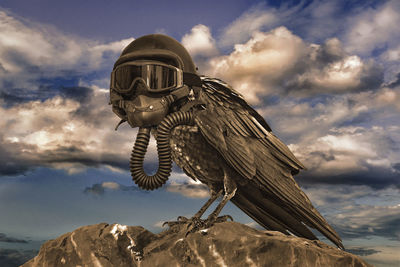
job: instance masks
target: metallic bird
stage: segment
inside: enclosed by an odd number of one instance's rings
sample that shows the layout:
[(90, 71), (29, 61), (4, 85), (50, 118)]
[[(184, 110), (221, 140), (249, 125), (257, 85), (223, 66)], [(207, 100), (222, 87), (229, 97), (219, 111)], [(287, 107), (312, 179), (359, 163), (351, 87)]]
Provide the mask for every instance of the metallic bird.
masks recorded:
[[(179, 42), (168, 36), (157, 34), (143, 36), (135, 40), (125, 48), (115, 64), (111, 75), (110, 100), (113, 110), (121, 119), (120, 124), (126, 121), (132, 127), (140, 127), (131, 156), (130, 167), (133, 179), (138, 186), (147, 190), (152, 190), (160, 187), (166, 182), (171, 172), (172, 159), (190, 177), (207, 185), (211, 192), (211, 197), (191, 219), (179, 217), (177, 222), (168, 222), (169, 226), (178, 223), (189, 223), (189, 233), (217, 222), (225, 220), (231, 216), (218, 216), (225, 204), (231, 201), (264, 228), (313, 240), (318, 239), (308, 227), (316, 229), (338, 246), (343, 249), (340, 237), (315, 208), (293, 178), (301, 170), (305, 168), (284, 143), (276, 137), (267, 123), (245, 100), (240, 94), (221, 80), (198, 75), (194, 64), (188, 52)], [(156, 137), (160, 167), (155, 175), (149, 176), (143, 171), (143, 163), (151, 133)], [(214, 211), (203, 221), (201, 217), (210, 205), (221, 195), (222, 199)]]

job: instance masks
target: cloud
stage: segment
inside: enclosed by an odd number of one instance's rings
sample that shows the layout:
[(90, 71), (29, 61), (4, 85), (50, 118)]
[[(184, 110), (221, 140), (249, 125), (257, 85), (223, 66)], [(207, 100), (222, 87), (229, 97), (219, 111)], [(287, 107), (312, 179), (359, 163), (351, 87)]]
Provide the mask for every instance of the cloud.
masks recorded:
[[(399, 261), (399, 257), (398, 252), (399, 248), (396, 246), (392, 246), (388, 245), (390, 246), (376, 246), (369, 248), (366, 249), (368, 255), (362, 255), (363, 259), (367, 261), (367, 262), (376, 266), (398, 266)], [(380, 252), (368, 254), (368, 251), (378, 251)]]
[(57, 87), (51, 86), (41, 86), (36, 90), (27, 89), (19, 88), (4, 88), (3, 91), (0, 91), (0, 104), (8, 108), (14, 105), (21, 104), (25, 102), (33, 101), (38, 100), (45, 100), (59, 96), (63, 98), (68, 98), (82, 103), (84, 102), (88, 102), (93, 95), (93, 89), (87, 87), (81, 86), (64, 87), (64, 86)]
[(347, 252), (357, 255), (362, 256), (366, 256), (374, 254), (381, 252), (381, 251), (369, 248), (357, 247), (353, 247), (349, 249), (346, 249)]
[[(68, 170), (71, 174), (89, 167), (110, 166), (124, 169), (128, 169), (129, 153), (132, 147), (135, 131), (131, 131), (128, 127), (122, 126), (118, 132), (113, 131), (118, 119), (112, 112), (108, 103), (108, 91), (90, 88), (90, 92), (82, 93), (79, 88), (66, 90), (65, 97), (55, 96), (43, 101), (38, 100), (20, 103), (8, 108), (0, 106), (0, 115), (5, 119), (0, 122), (0, 127), (7, 130), (0, 135), (0, 153), (6, 164), (2, 164), (0, 170), (2, 174), (11, 175), (20, 174), (32, 169), (42, 166)], [(156, 155), (154, 144), (149, 149), (149, 156)]]
[(103, 195), (108, 191), (136, 191), (140, 192), (147, 193), (147, 191), (140, 190), (137, 186), (127, 186), (114, 182), (103, 182), (102, 184), (98, 183), (94, 184), (90, 187), (86, 187), (83, 192), (86, 194), (90, 194), (99, 196)]
[(199, 183), (189, 182), (179, 183), (172, 181), (171, 183), (167, 185), (166, 190), (170, 192), (178, 193), (187, 197), (192, 198), (208, 198), (210, 195), (208, 187), (206, 185)]
[(19, 266), (23, 264), (32, 258), (37, 255), (38, 251), (32, 250), (24, 250), (8, 249), (0, 248), (0, 265), (3, 266)]
[(212, 36), (209, 28), (205, 25), (199, 24), (192, 28), (190, 33), (183, 35), (181, 43), (188, 51), (192, 57), (201, 56), (212, 56), (217, 55), (218, 51), (216, 47), (216, 43)]
[[(341, 182), (346, 178), (350, 181), (352, 176), (359, 177), (370, 183), (374, 182), (368, 179), (373, 179), (379, 184), (392, 183), (396, 181), (395, 177), (398, 175), (392, 166), (399, 160), (397, 152), (399, 148), (395, 141), (390, 137), (390, 133), (385, 133), (381, 127), (375, 127), (367, 128), (350, 126), (336, 129), (331, 129), (329, 133), (312, 141), (301, 143), (301, 149), (299, 144), (290, 146), (303, 161), (308, 168), (307, 175), (313, 177), (317, 176), (329, 179), (333, 182), (337, 179)], [(342, 180), (337, 178), (343, 174)], [(371, 172), (377, 177), (371, 177)]]
[(37, 23), (13, 16), (8, 11), (0, 9), (0, 81), (1, 79), (0, 88), (21, 88), (38, 89), (38, 80), (59, 77), (84, 75), (104, 67), (111, 63), (120, 52), (133, 38), (105, 44), (65, 34), (50, 26)]
[(6, 234), (2, 233), (0, 233), (0, 242), (15, 243), (28, 243), (28, 241), (27, 240), (19, 239), (11, 237), (6, 236)]
[(400, 203), (398, 197), (399, 189), (395, 187), (389, 187), (377, 190), (365, 185), (354, 186), (332, 185), (315, 185), (310, 185), (304, 186), (303, 189), (317, 208), (335, 228), (339, 233), (342, 238), (366, 238), (374, 236), (378, 236), (385, 237), (391, 240), (400, 240), (400, 228), (398, 227), (400, 218)]
[(387, 47), (391, 48), (398, 45), (400, 38), (400, 34), (397, 26), (400, 22), (400, 5), (398, 1), (387, 1), (386, 3), (379, 5), (375, 8), (370, 7), (362, 11), (357, 15), (350, 19), (349, 23), (350, 27), (346, 35), (346, 47), (347, 51), (354, 53), (354, 52), (363, 55), (371, 55), (376, 50)]
[(236, 44), (241, 43), (245, 41), (250, 37), (252, 33), (260, 31), (266, 27), (274, 24), (278, 19), (277, 9), (272, 8), (268, 8), (263, 4), (259, 4), (252, 7), (235, 20), (228, 26), (224, 29), (222, 35), (219, 40), (219, 44), (222, 46), (227, 46)]
[(383, 80), (383, 69), (373, 61), (365, 61), (356, 55), (350, 55), (345, 52), (339, 40), (335, 38), (329, 39), (322, 45), (307, 43), (283, 26), (267, 32), (254, 32), (249, 40), (243, 44), (236, 44), (231, 54), (212, 58), (209, 63), (207, 74), (216, 77), (221, 78), (231, 84), (246, 97), (248, 101), (254, 104), (259, 104), (264, 96), (277, 95), (310, 96), (320, 94), (336, 94), (361, 91), (366, 90), (377, 89)]

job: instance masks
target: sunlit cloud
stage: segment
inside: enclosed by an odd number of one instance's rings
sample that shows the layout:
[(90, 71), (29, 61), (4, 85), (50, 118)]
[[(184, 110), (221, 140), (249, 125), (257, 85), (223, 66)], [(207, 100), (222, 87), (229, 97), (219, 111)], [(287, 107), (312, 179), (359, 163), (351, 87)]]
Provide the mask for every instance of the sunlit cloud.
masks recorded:
[(372, 61), (366, 62), (356, 55), (350, 55), (345, 52), (340, 41), (335, 38), (329, 39), (323, 44), (309, 44), (284, 27), (279, 27), (267, 32), (254, 32), (250, 39), (244, 44), (236, 44), (232, 53), (228, 55), (220, 56), (210, 59), (207, 74), (224, 79), (245, 96), (248, 101), (254, 104), (260, 104), (262, 98), (271, 95), (291, 95), (299, 97), (322, 94), (334, 94), (376, 89), (382, 82), (383, 76), (381, 67)]
[(206, 198), (210, 196), (209, 190), (207, 186), (203, 184), (199, 183), (189, 182), (179, 183), (175, 182), (171, 182), (167, 187), (166, 190), (170, 192), (178, 193), (190, 198)]
[(199, 24), (192, 28), (190, 33), (183, 36), (181, 41), (182, 45), (186, 48), (192, 57), (201, 56), (212, 56), (217, 55), (218, 51), (216, 47), (216, 43), (212, 36), (209, 28), (205, 25)]
[[(105, 164), (119, 169), (128, 164), (129, 152), (133, 144), (134, 131), (129, 131), (129, 127), (122, 127), (118, 133), (113, 129), (118, 121), (108, 106), (106, 93), (99, 90), (93, 90), (91, 97), (85, 102), (79, 102), (70, 98), (65, 98), (57, 96), (43, 101), (30, 101), (7, 108), (0, 107), (0, 114), (5, 119), (0, 122), (0, 127), (8, 130), (3, 132), (1, 138), (2, 158), (8, 162), (8, 167), (3, 168), (16, 173), (22, 173), (27, 170), (42, 166), (58, 168), (67, 170), (72, 174), (83, 170), (89, 166), (95, 167)], [(150, 150), (150, 155), (155, 153), (153, 146)]]

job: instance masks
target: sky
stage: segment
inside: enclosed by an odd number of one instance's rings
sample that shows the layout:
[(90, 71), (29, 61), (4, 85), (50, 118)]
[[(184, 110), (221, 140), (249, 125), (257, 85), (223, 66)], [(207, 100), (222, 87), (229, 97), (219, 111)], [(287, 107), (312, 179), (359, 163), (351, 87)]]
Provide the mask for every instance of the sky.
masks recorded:
[[(294, 177), (314, 205), (340, 235), (346, 248), (375, 266), (398, 266), (400, 243), (400, 33), (400, 1), (172, 1), (101, 1), (1, 0), (0, 5), (0, 258), (3, 267), (20, 264), (34, 255), (43, 242), (85, 225), (103, 222), (142, 226), (154, 232), (162, 232), (161, 222), (176, 219), (178, 215), (192, 216), (208, 198), (207, 188), (190, 180), (175, 166), (167, 185), (156, 191), (142, 191), (133, 184), (128, 169), (128, 160), (137, 131), (123, 124), (116, 133), (113, 128), (119, 121), (108, 104), (109, 77), (114, 63), (124, 47), (136, 38), (149, 33), (162, 33), (174, 37), (188, 49), (199, 69), (199, 73), (222, 79), (244, 95), (245, 99), (266, 119), (275, 134), (286, 143), (308, 169)], [(232, 204), (228, 204), (220, 214), (231, 214), (236, 221), (258, 227), (254, 222)], [(154, 141), (146, 157), (146, 169), (155, 170), (157, 161)]]

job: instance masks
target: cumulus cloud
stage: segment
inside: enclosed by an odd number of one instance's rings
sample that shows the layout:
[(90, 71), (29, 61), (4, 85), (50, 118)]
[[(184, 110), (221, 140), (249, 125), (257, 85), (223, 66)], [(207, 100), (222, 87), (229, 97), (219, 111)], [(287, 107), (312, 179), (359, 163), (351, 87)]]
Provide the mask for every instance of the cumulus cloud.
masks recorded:
[(217, 55), (218, 51), (216, 47), (216, 43), (212, 36), (209, 28), (205, 25), (199, 24), (192, 28), (190, 33), (184, 35), (181, 42), (184, 46), (189, 52), (192, 57), (201, 56), (212, 56)]
[[(290, 146), (306, 164), (309, 169), (309, 173), (327, 177), (345, 174), (349, 175), (355, 172), (369, 172), (373, 169), (385, 169), (391, 172), (395, 175), (396, 171), (392, 166), (399, 160), (398, 156), (396, 152), (399, 148), (395, 141), (390, 137), (390, 133), (385, 132), (382, 127), (377, 127), (366, 128), (349, 126), (351, 127), (343, 127), (339, 129), (331, 129), (329, 133), (310, 142), (301, 143), (301, 149), (296, 145)], [(382, 177), (376, 177), (376, 179), (385, 179)]]
[(363, 183), (378, 187), (398, 183), (398, 177), (399, 173), (395, 166), (400, 161), (399, 148), (398, 144), (400, 140), (399, 128), (391, 123), (396, 116), (389, 102), (384, 102), (378, 97), (382, 94), (381, 90), (376, 93), (367, 92), (340, 96), (334, 96), (313, 100), (316, 102), (300, 102), (292, 100), (283, 101), (258, 110), (267, 120), (276, 134), (288, 143), (290, 148), (308, 169), (299, 178), (304, 182), (348, 183), (359, 184)]
[[(123, 126), (115, 133), (114, 128), (119, 119), (111, 111), (108, 103), (108, 91), (98, 89), (90, 89), (90, 96), (84, 101), (78, 101), (70, 97), (55, 96), (44, 101), (38, 100), (20, 103), (8, 108), (0, 106), (0, 115), (5, 119), (0, 121), (0, 126), (3, 130), (0, 139), (0, 153), (5, 163), (1, 165), (1, 174), (13, 175), (22, 173), (40, 166), (64, 169), (71, 173), (83, 170), (88, 167), (108, 166), (127, 169), (129, 153), (133, 144), (135, 133), (129, 127)], [(155, 152), (153, 145), (150, 149), (150, 155), (154, 156)]]
[(339, 40), (334, 38), (328, 40), (322, 45), (307, 43), (283, 26), (267, 32), (254, 32), (251, 38), (246, 43), (235, 45), (234, 50), (231, 54), (212, 58), (209, 64), (208, 74), (224, 79), (244, 95), (248, 101), (255, 104), (260, 103), (262, 96), (290, 94), (297, 96), (307, 96), (319, 94), (330, 94), (352, 92), (378, 88), (383, 79), (382, 68), (373, 61), (364, 61), (356, 55), (350, 55), (345, 52)]

